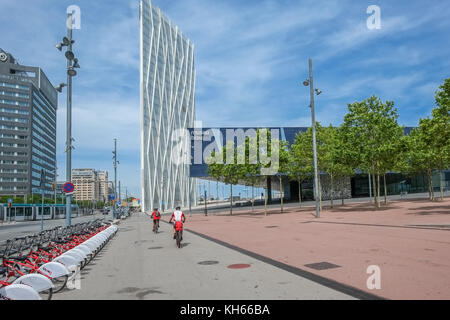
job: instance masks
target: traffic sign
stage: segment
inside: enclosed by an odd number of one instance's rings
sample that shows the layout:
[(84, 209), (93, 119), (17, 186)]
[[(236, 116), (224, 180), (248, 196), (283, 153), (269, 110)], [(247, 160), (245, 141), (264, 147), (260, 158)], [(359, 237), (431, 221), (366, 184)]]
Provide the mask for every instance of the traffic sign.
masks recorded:
[(10, 197), (8, 200), (8, 208), (11, 208), (12, 206), (13, 201)]
[(63, 186), (63, 190), (66, 194), (70, 194), (74, 192), (75, 191), (75, 187), (73, 183), (69, 182), (66, 182)]

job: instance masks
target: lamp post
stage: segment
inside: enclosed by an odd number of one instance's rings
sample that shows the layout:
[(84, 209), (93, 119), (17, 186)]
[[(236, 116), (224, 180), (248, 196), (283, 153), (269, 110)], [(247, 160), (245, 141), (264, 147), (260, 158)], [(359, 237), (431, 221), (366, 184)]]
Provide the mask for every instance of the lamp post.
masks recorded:
[[(71, 47), (75, 41), (72, 38), (72, 32), (73, 20), (72, 13), (68, 13), (66, 24), (67, 26), (67, 37), (64, 37), (62, 41), (55, 47), (60, 51), (62, 51), (62, 47), (67, 47), (65, 54), (67, 61), (67, 84), (62, 83), (55, 89), (62, 93), (62, 87), (67, 86), (67, 117), (66, 124), (67, 122), (66, 143), (66, 178), (67, 182), (71, 181), (71, 156), (73, 147), (72, 144), (73, 139), (72, 136), (72, 77), (77, 75), (75, 68), (80, 68), (77, 57), (76, 59)], [(66, 195), (66, 226), (71, 226), (71, 205), (72, 195)]]
[(313, 78), (312, 59), (309, 59), (309, 80), (305, 80), (303, 83), (304, 86), (310, 86), (310, 103), (312, 123), (313, 147), (314, 169), (314, 192), (316, 207), (316, 218), (320, 218), (319, 188), (318, 177), (318, 162), (317, 157), (316, 134), (316, 126), (315, 113), (314, 94), (315, 91), (318, 96), (323, 92), (318, 89), (314, 89)]
[(117, 164), (119, 164), (119, 161), (117, 161), (117, 140), (115, 137), (114, 142), (114, 147), (113, 156), (114, 176), (114, 180), (115, 178), (114, 185), (114, 195), (113, 214), (113, 219), (116, 219), (116, 213), (117, 193)]
[(42, 194), (42, 198), (41, 215), (40, 219), (41, 223), (40, 230), (42, 233), (44, 229), (43, 217), (44, 215), (44, 197), (45, 179), (45, 173), (44, 169), (41, 169), (40, 184)]
[(57, 172), (57, 168), (55, 165), (55, 176), (54, 174), (55, 180), (53, 185), (54, 191), (54, 198), (55, 210), (56, 212), (57, 196), (57, 176), (58, 176)]

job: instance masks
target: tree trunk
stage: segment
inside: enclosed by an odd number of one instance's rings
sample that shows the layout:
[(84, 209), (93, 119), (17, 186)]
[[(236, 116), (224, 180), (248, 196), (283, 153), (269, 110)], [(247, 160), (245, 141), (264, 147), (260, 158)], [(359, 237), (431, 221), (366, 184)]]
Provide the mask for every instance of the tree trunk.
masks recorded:
[(322, 197), (321, 182), (320, 175), (319, 173), (318, 182), (318, 186), (319, 202), (319, 210), (322, 211)]
[(230, 184), (230, 215), (232, 215), (233, 195), (232, 188), (232, 184)]
[(374, 201), (375, 208), (377, 208), (377, 194), (375, 174), (374, 166), (372, 166), (372, 181), (373, 189), (372, 187), (373, 191)]
[(281, 213), (283, 213), (283, 204), (284, 206), (283, 199), (284, 201), (283, 197), (284, 199), (283, 192), (283, 186), (281, 174), (279, 178), (280, 182), (280, 193), (281, 209)]
[(431, 195), (431, 200), (434, 201), (435, 199), (434, 193), (433, 178), (433, 174), (432, 170), (429, 174), (430, 183)]
[(427, 177), (428, 189), (429, 195), (429, 200), (432, 200), (431, 181), (429, 172), (427, 170), (427, 175), (426, 173)]
[(444, 197), (444, 178), (443, 171), (441, 168), (440, 173), (440, 193), (441, 201), (443, 201)]
[(254, 183), (252, 186), (252, 213), (254, 210)]
[(343, 207), (344, 205), (344, 180), (345, 178), (343, 177), (341, 180), (341, 203)]
[(381, 175), (377, 174), (377, 189), (378, 187), (377, 192), (377, 208), (380, 208), (381, 207), (380, 202), (380, 196), (381, 192), (380, 187), (380, 176)]
[(266, 184), (265, 191), (265, 210), (264, 208), (265, 212), (265, 216), (267, 216), (267, 203), (268, 199), (267, 192), (268, 189)]
[(330, 192), (331, 204), (331, 208), (333, 208), (334, 192), (334, 183), (333, 179), (334, 180), (332, 175), (330, 175)]
[(301, 182), (302, 181), (298, 180), (299, 187), (298, 187), (299, 203), (300, 208), (302, 208), (302, 201), (301, 186)]
[(386, 174), (383, 175), (384, 179), (384, 203), (387, 204), (387, 191), (386, 178)]

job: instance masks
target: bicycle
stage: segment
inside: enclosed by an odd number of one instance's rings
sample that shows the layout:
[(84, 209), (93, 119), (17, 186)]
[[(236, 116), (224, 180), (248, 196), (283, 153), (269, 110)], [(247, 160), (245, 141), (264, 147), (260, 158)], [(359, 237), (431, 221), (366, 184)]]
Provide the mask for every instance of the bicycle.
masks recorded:
[(182, 241), (181, 231), (178, 231), (177, 229), (176, 234), (176, 244), (178, 248), (181, 248), (181, 239)]
[(159, 220), (154, 220), (153, 225), (153, 232), (157, 234), (158, 233), (159, 225)]
[(182, 237), (183, 228), (183, 224), (181, 221), (177, 221), (175, 224), (175, 234), (176, 246), (179, 248), (181, 248), (181, 242), (183, 238)]

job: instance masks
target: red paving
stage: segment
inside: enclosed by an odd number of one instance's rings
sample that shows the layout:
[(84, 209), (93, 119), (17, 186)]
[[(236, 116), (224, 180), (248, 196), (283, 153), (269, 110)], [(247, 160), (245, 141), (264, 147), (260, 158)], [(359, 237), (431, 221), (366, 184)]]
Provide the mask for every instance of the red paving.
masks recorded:
[[(186, 228), (270, 258), (389, 299), (450, 299), (450, 198), (437, 202), (432, 202), (427, 199), (392, 201), (376, 212), (371, 204), (365, 203), (338, 205), (333, 209), (325, 208), (319, 220), (314, 217), (315, 211), (312, 207), (300, 209), (290, 208), (281, 214), (279, 209), (271, 209), (268, 216), (264, 216), (264, 211), (260, 209), (254, 211), (238, 212), (230, 216), (228, 211), (208, 216), (198, 215), (188, 217)], [(366, 271), (370, 265), (378, 265), (381, 270), (381, 290), (368, 290), (366, 283), (369, 276)], [(304, 265), (327, 261), (341, 267), (327, 270), (314, 270)]]

